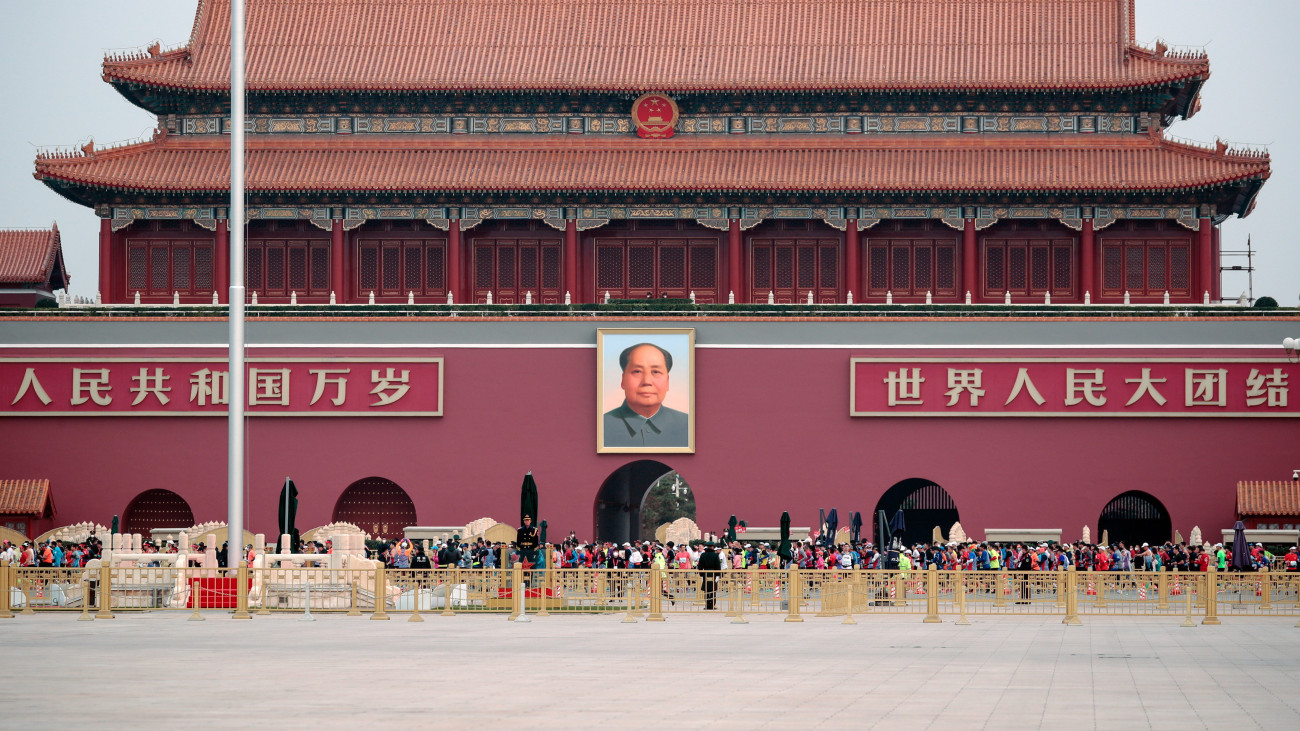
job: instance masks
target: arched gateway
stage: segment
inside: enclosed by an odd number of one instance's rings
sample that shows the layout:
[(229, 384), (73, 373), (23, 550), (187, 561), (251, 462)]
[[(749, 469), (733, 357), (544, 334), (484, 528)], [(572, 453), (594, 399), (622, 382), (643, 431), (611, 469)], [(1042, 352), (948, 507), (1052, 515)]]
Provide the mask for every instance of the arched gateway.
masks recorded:
[(1113, 499), (1103, 508), (1098, 523), (1099, 534), (1104, 533), (1112, 546), (1122, 541), (1127, 546), (1140, 545), (1145, 542), (1156, 545), (1171, 539), (1171, 518), (1159, 500), (1144, 492), (1134, 490), (1123, 493)]
[(673, 471), (672, 467), (654, 460), (638, 460), (618, 468), (603, 482), (594, 502), (594, 540), (621, 543), (650, 537), (641, 535), (641, 513), (646, 494), (654, 483), (661, 477)]
[(418, 525), (415, 507), (409, 495), (393, 481), (378, 477), (368, 477), (353, 483), (340, 495), (333, 511), (332, 522), (346, 522), (356, 525), (376, 538), (394, 538), (402, 536), (404, 527)]
[(128, 535), (138, 533), (147, 537), (154, 528), (187, 528), (195, 524), (193, 513), (187, 501), (179, 495), (167, 489), (150, 489), (138, 495), (132, 500), (124, 511), (121, 532)]
[[(882, 495), (876, 506), (876, 511), (884, 511), (887, 520), (892, 520), (899, 509), (903, 511), (905, 527), (902, 537), (904, 544), (927, 543), (931, 540), (934, 526), (938, 526), (946, 533), (952, 525), (960, 519), (956, 505), (949, 493), (940, 486), (930, 481), (918, 478), (910, 478), (897, 483)], [(880, 545), (883, 538), (875, 519), (877, 513), (873, 512), (870, 516), (863, 515), (864, 522), (871, 521), (875, 544)]]

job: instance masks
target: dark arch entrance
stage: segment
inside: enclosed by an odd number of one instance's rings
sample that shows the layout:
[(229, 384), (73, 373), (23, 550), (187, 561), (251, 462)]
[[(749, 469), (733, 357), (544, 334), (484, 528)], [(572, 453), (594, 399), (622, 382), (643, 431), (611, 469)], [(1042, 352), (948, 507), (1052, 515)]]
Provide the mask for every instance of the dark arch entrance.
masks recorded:
[(191, 509), (186, 500), (176, 493), (165, 489), (150, 489), (135, 497), (124, 510), (121, 532), (128, 535), (138, 533), (148, 537), (154, 528), (186, 528), (195, 525), (195, 520)]
[(1171, 539), (1172, 532), (1171, 520), (1167, 511), (1158, 499), (1142, 491), (1128, 491), (1114, 498), (1103, 508), (1098, 523), (1098, 541), (1104, 531), (1111, 545), (1121, 542), (1128, 546), (1139, 545), (1145, 542), (1155, 546)]
[(625, 465), (616, 470), (604, 481), (597, 494), (594, 505), (594, 540), (621, 543), (646, 538), (640, 535), (641, 509), (646, 494), (655, 481), (673, 470), (669, 465), (653, 460), (639, 460)]
[(415, 507), (409, 495), (393, 481), (377, 477), (369, 477), (357, 481), (348, 486), (339, 497), (333, 511), (333, 521), (353, 523), (376, 538), (396, 538), (402, 536), (404, 527), (418, 525)]
[[(953, 524), (960, 520), (958, 510), (951, 496), (941, 486), (922, 478), (910, 478), (897, 483), (882, 495), (876, 506), (876, 511), (885, 511), (887, 520), (891, 520), (899, 509), (903, 510), (905, 523), (904, 544), (930, 543), (934, 527), (938, 526), (945, 535)], [(879, 532), (874, 511), (870, 516), (864, 515), (862, 520), (871, 524), (875, 543), (879, 546), (884, 538)]]

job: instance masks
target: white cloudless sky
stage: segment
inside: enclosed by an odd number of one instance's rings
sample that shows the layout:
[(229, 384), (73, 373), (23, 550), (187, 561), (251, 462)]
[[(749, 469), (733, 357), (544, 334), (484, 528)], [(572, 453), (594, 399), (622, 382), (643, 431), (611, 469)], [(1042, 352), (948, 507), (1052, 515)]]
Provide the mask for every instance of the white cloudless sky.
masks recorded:
[[(38, 148), (80, 145), (93, 138), (98, 145), (147, 136), (157, 124), (155, 118), (124, 99), (99, 77), (105, 51), (146, 46), (158, 39), (165, 46), (181, 45), (188, 39), (194, 18), (195, 0), (4, 0), (3, 24), (0, 28), (0, 96), (6, 109), (0, 115), (0, 228), (47, 227), (53, 220), (59, 223), (74, 295), (94, 296), (98, 275), (97, 252), (98, 221), (91, 210), (67, 201), (31, 177)], [(1204, 46), (1210, 54), (1212, 75), (1202, 91), (1203, 110), (1192, 119), (1175, 123), (1171, 135), (1211, 144), (1218, 137), (1232, 142), (1268, 144), (1274, 173), (1260, 195), (1255, 212), (1245, 219), (1230, 219), (1222, 227), (1224, 250), (1244, 249), (1248, 235), (1257, 250), (1254, 294), (1274, 296), (1283, 306), (1296, 306), (1300, 292), (1300, 226), (1294, 213), (1300, 200), (1300, 175), (1295, 134), (1300, 88), (1300, 0), (1138, 0), (1138, 41), (1149, 43), (1159, 36), (1171, 45)], [(1247, 287), (1246, 274), (1226, 272), (1223, 281), (1224, 295), (1242, 292)], [(1224, 265), (1245, 264), (1245, 259), (1225, 258)]]

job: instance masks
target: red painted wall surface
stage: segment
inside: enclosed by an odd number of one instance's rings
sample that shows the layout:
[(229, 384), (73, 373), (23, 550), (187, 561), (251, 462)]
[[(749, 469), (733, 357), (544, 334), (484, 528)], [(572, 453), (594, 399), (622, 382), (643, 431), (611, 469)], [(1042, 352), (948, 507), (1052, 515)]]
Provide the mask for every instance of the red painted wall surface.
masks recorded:
[[(967, 532), (979, 536), (987, 528), (1062, 528), (1065, 540), (1077, 539), (1085, 523), (1096, 533), (1099, 512), (1115, 495), (1137, 488), (1160, 499), (1185, 537), (1196, 524), (1208, 535), (1233, 524), (1237, 481), (1278, 479), (1294, 467), (1300, 419), (854, 418), (849, 417), (849, 357), (886, 354), (866, 349), (697, 349), (697, 453), (692, 455), (598, 455), (595, 451), (595, 352), (592, 348), (480, 349), (420, 349), (419, 356), (445, 356), (445, 415), (440, 418), (254, 418), (249, 420), (249, 529), (273, 534), (278, 491), (287, 474), (300, 489), (299, 525), (303, 530), (327, 523), (339, 494), (352, 482), (372, 475), (392, 479), (411, 495), (423, 525), (457, 525), (484, 516), (512, 522), (517, 515), (519, 483), (525, 471), (534, 471), (552, 535), (592, 536), (593, 502), (604, 479), (621, 466), (644, 456), (677, 468), (695, 491), (701, 525), (719, 531), (733, 512), (751, 525), (776, 525), (782, 510), (789, 510), (796, 525), (814, 525), (819, 507), (870, 512), (883, 493), (900, 480), (919, 477), (939, 483), (953, 496)], [(198, 521), (224, 520), (226, 507), (226, 420), (208, 417), (0, 417), (0, 464), (6, 477), (50, 477), (62, 525), (90, 519), (105, 524), (140, 492), (161, 486), (186, 498)], [(1276, 356), (1274, 352), (1187, 352), (1198, 357)], [(1293, 384), (1300, 385), (1296, 364), (1285, 364)]]

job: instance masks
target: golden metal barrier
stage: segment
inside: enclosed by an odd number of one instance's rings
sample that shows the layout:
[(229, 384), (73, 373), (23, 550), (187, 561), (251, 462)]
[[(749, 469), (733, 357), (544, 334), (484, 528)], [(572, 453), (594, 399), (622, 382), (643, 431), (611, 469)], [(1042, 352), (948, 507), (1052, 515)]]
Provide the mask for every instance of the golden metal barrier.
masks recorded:
[(11, 608), (11, 569), (8, 561), (0, 561), (0, 618), (14, 618)]

